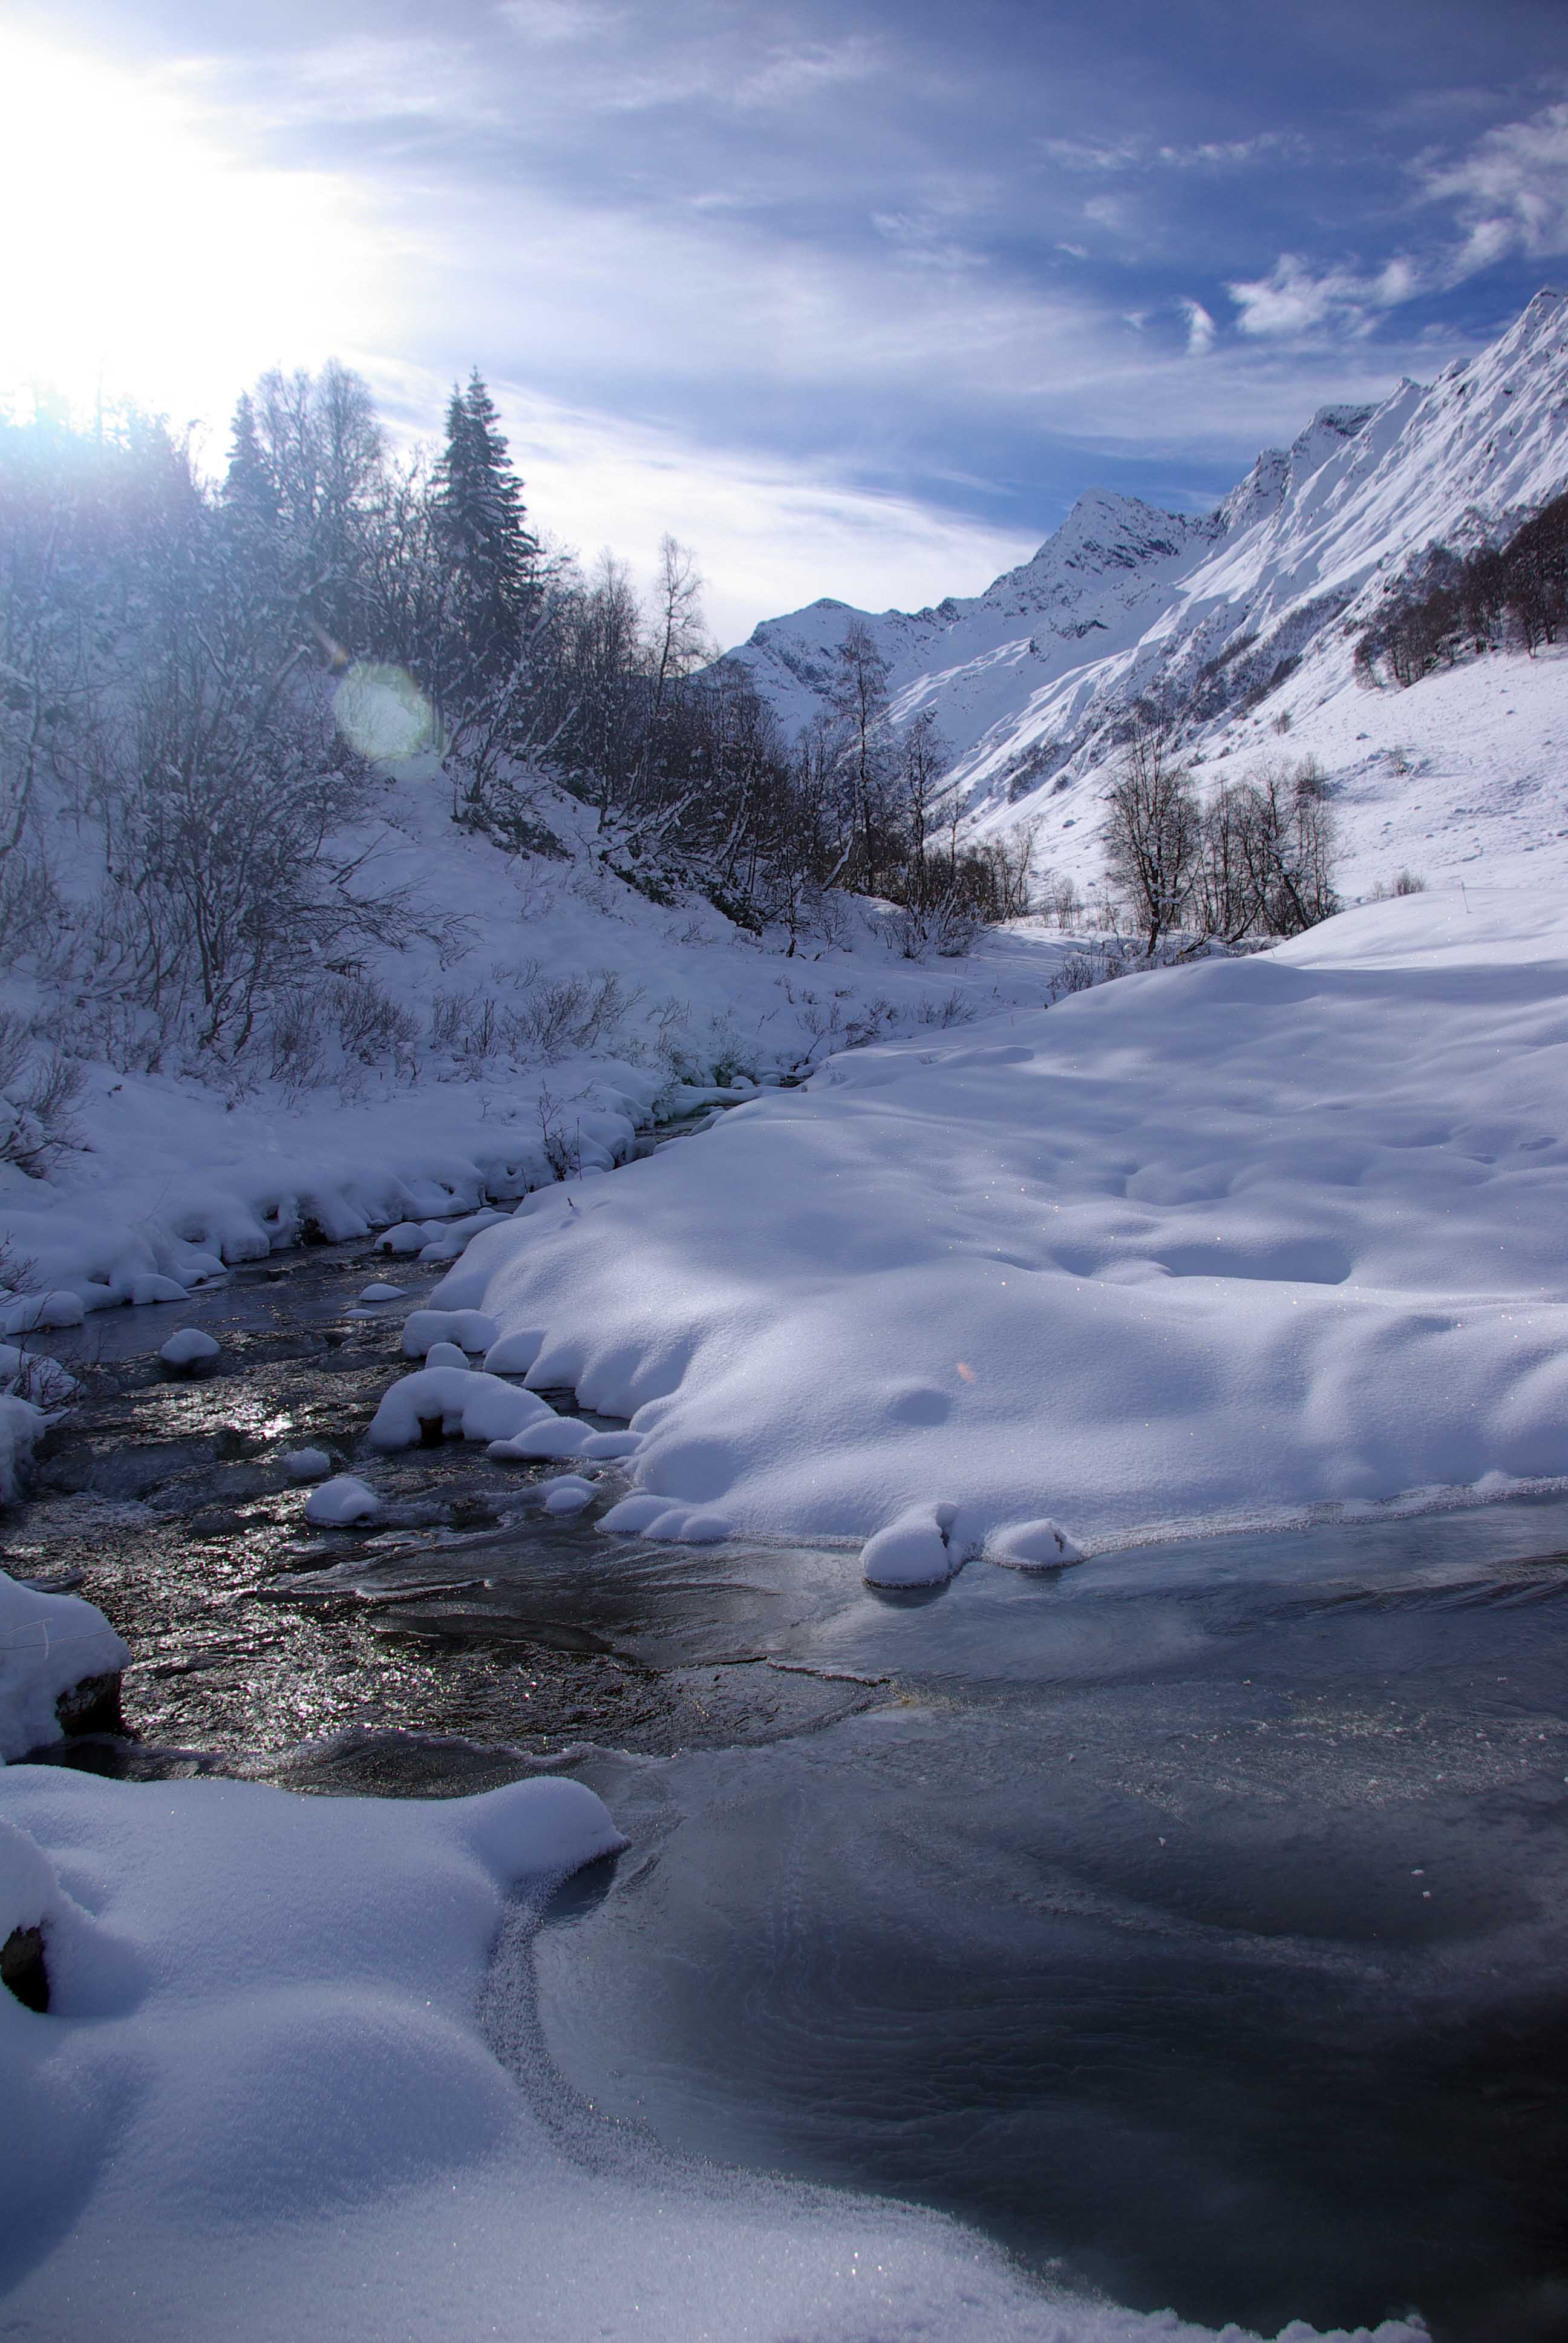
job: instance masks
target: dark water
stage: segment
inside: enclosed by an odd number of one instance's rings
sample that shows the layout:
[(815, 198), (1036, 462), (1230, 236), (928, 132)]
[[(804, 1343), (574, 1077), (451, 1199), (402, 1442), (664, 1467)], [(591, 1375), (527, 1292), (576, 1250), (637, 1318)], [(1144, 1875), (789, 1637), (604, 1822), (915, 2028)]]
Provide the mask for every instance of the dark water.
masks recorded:
[(1274, 2331), (1292, 2316), (1351, 2326), (1417, 2307), (1450, 2343), (1537, 2343), (1568, 2334), (1568, 1979), (1564, 1974), (1568, 1506), (1555, 1503), (1125, 1555), (1043, 1583), (972, 1564), (940, 1601), (910, 1609), (823, 1579), (769, 1646), (798, 1662), (896, 1673), (884, 1706), (777, 1746), (585, 1767), (634, 1840), (602, 1894), (578, 1894), (539, 1942), (542, 2008), (558, 2060), (582, 2094), (684, 2149), (938, 2204), (1123, 2302)]

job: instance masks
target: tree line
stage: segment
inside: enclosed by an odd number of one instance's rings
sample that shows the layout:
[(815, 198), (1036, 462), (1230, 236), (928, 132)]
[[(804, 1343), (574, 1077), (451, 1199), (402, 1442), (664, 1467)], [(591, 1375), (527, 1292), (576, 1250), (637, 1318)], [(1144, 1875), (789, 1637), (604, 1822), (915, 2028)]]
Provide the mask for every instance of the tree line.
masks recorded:
[(1481, 548), (1463, 558), (1441, 546), (1429, 550), (1417, 576), (1392, 592), (1376, 621), (1356, 642), (1355, 670), (1364, 684), (1407, 687), (1438, 669), (1497, 649), (1514, 647), (1533, 654), (1568, 632), (1568, 494), (1553, 498), (1497, 547)]

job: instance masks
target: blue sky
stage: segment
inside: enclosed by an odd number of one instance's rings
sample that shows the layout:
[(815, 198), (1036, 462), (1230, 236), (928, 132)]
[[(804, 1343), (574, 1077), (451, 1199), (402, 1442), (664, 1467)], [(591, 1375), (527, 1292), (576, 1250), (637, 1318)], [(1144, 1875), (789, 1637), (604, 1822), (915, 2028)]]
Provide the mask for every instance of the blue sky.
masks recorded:
[(1568, 265), (1568, 10), (1560, 0), (1044, 0), (745, 7), (708, 0), (381, 0), (58, 4), (0, 17), (0, 196), (30, 222), (0, 324), (0, 385), (55, 381), (84, 398), (95, 382), (221, 427), (236, 389), (262, 366), (341, 356), (364, 368), (402, 430), (432, 433), (449, 379), (478, 362), (506, 413), (538, 520), (588, 552), (607, 541), (642, 565), (666, 527), (696, 547), (722, 637), (823, 591), (879, 607), (973, 590), (1040, 542), (1084, 486), (1111, 486), (1188, 508), (1217, 498), (1265, 441), (1291, 437), (1322, 399), (1372, 397), (1475, 348)]

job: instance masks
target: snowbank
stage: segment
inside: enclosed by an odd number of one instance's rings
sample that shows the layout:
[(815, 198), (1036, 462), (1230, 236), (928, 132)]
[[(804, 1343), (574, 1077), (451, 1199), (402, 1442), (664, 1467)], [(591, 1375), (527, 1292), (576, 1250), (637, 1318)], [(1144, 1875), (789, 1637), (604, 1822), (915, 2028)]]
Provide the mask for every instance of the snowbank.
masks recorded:
[[(532, 2018), (525, 1916), (508, 1923), (508, 1901), (623, 1844), (599, 1799), (569, 1779), (534, 1780), (458, 1801), (330, 1799), (215, 1779), (128, 1785), (41, 1767), (0, 1773), (0, 1929), (43, 1927), (50, 1994), (44, 2016), (0, 1991), (0, 2284), (14, 2343), (49, 2343), (111, 2323), (120, 2343), (213, 2336), (255, 2343), (328, 2331), (341, 2343), (466, 2343), (484, 2333), (565, 2343), (691, 2343), (694, 2338), (907, 2343), (1201, 2343), (1197, 2330), (1168, 2314), (1147, 2318), (1037, 2290), (1000, 2254), (936, 2215), (684, 2166), (564, 2099)], [(1418, 2329), (1390, 2322), (1379, 2343), (1420, 2343)]]
[(1568, 1471), (1568, 915), (1533, 900), (1504, 894), (1412, 898), (1349, 913), (1274, 954), (1135, 977), (962, 1036), (840, 1055), (805, 1090), (739, 1107), (711, 1132), (600, 1182), (531, 1198), (510, 1223), (484, 1232), (434, 1297), (442, 1308), (478, 1307), (536, 1345), (529, 1382), (573, 1387), (584, 1406), (632, 1416), (642, 1490), (722, 1513), (742, 1532), (871, 1535), (912, 1507), (950, 1502), (959, 1552), (1044, 1518), (1096, 1544), (1180, 1523), (1286, 1517), (1324, 1499), (1354, 1505), (1407, 1491)]
[[(52, 1181), (32, 1180), (0, 1165), (0, 1237), (32, 1265), (30, 1284), (45, 1290), (0, 1307), (0, 1333), (80, 1322), (84, 1312), (136, 1301), (175, 1301), (231, 1265), (297, 1242), (305, 1232), (346, 1242), (384, 1228), (402, 1241), (393, 1250), (455, 1259), (474, 1232), (495, 1218), (488, 1198), (516, 1199), (554, 1176), (538, 1131), (541, 1076), (517, 1077), (498, 1100), (492, 1086), (435, 1083), (348, 1107), (327, 1096), (288, 1106), (265, 1099), (236, 1106), (197, 1082), (95, 1071), (79, 1119), (91, 1139), (91, 1153), (65, 1159)], [(572, 1135), (585, 1168), (605, 1169), (631, 1151), (637, 1128), (647, 1121), (664, 1078), (651, 1070), (603, 1061), (560, 1070), (554, 1078), (571, 1097)]]
[[(128, 1664), (131, 1654), (97, 1609), (75, 1596), (45, 1594), (0, 1572), (0, 1762), (7, 1763), (61, 1737), (55, 1706), (60, 1696), (88, 1677), (118, 1673)], [(23, 1403), (0, 1400), (0, 1443), (4, 1443), (6, 1410)]]

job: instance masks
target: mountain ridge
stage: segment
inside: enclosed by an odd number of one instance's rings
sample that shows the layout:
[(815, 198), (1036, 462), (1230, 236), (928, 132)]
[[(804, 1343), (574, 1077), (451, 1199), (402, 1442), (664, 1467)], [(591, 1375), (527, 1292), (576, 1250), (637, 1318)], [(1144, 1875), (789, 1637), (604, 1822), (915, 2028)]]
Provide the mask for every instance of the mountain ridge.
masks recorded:
[(1371, 621), (1387, 589), (1436, 541), (1463, 549), (1501, 532), (1568, 485), (1568, 292), (1545, 287), (1492, 345), (1424, 385), (1405, 379), (1375, 406), (1332, 402), (1319, 408), (1288, 447), (1265, 447), (1231, 493), (1207, 514), (1180, 515), (1102, 488), (1088, 490), (1028, 562), (1002, 574), (980, 593), (911, 612), (865, 613), (829, 598), (759, 625), (728, 658), (744, 668), (791, 731), (827, 707), (836, 653), (852, 622), (866, 626), (888, 664), (892, 715), (901, 722), (929, 709), (951, 750), (950, 775), (977, 832), (1048, 814), (1104, 769), (1133, 702), (1151, 703), (1177, 719), (1201, 761), (1218, 760), (1261, 719), (1296, 728), (1352, 688), (1351, 639)]

